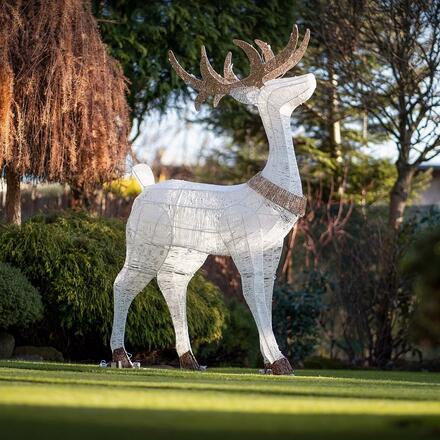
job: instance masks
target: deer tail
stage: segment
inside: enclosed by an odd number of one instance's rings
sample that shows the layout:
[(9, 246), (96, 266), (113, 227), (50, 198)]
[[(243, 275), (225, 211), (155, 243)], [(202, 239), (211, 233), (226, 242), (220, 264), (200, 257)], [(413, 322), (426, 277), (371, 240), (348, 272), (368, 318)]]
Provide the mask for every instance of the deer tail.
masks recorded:
[(156, 182), (155, 181), (153, 173), (151, 169), (148, 165), (144, 164), (138, 164), (132, 167), (132, 173), (142, 187), (142, 188), (146, 188), (148, 186), (152, 185)]

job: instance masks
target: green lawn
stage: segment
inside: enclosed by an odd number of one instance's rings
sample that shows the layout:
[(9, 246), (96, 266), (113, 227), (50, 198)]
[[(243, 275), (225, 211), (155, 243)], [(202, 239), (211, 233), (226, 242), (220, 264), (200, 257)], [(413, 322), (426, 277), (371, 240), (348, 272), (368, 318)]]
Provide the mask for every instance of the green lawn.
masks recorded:
[(295, 377), (278, 377), (261, 375), (252, 370), (215, 369), (200, 373), (153, 369), (131, 370), (109, 370), (86, 365), (10, 362), (0, 362), (0, 436), (1, 440), (26, 438), (37, 439), (144, 439), (245, 439), (357, 439), (440, 439), (440, 374), (366, 371), (322, 371), (300, 370)]

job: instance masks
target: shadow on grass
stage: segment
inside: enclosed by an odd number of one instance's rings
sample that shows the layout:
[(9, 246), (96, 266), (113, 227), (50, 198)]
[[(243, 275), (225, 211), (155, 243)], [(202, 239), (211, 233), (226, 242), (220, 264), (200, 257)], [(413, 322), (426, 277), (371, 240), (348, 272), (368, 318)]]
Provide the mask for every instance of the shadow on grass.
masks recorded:
[(54, 439), (73, 440), (102, 439), (106, 440), (117, 439), (167, 439), (191, 440), (206, 439), (210, 440), (225, 439), (229, 440), (242, 439), (263, 440), (293, 438), (297, 440), (322, 440), (343, 438), (360, 440), (383, 439), (418, 439), (431, 440), (438, 439), (440, 434), (440, 422), (438, 418), (425, 416), (421, 417), (330, 415), (315, 415), (303, 414), (299, 415), (258, 414), (206, 411), (168, 411), (84, 408), (67, 407), (61, 408), (38, 406), (21, 406), (9, 405), (0, 407), (1, 438), (5, 440), (40, 439), (50, 440)]

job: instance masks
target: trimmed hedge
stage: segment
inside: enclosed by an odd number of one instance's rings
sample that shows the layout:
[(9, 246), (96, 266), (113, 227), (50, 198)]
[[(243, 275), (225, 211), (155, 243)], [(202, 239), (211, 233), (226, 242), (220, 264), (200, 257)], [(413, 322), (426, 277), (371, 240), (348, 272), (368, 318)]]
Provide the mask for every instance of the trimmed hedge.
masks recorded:
[[(123, 266), (125, 255), (125, 226), (121, 221), (97, 218), (84, 213), (67, 213), (34, 217), (20, 227), (9, 226), (0, 233), (0, 261), (8, 262), (20, 268), (34, 286), (40, 290), (45, 308), (44, 324), (36, 328), (30, 342), (54, 346), (61, 350), (67, 357), (80, 358), (103, 356), (108, 350), (113, 314), (113, 297), (112, 288), (115, 277)], [(164, 300), (154, 281), (135, 300), (129, 312), (125, 345), (131, 350), (171, 348), (174, 344), (174, 334), (169, 313)], [(194, 345), (215, 341), (221, 338), (223, 324), (227, 313), (221, 293), (198, 273), (190, 283), (188, 299), (188, 317), (190, 331)]]

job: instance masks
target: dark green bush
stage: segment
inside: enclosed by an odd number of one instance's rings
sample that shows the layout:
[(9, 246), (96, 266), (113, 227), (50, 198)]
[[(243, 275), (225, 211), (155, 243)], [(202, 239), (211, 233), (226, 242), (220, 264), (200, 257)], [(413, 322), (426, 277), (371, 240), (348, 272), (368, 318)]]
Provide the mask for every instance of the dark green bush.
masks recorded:
[(402, 257), (407, 251), (416, 230), (420, 227), (419, 220), (405, 221), (397, 234), (389, 228), (386, 218), (366, 216), (350, 226), (346, 233), (333, 248), (333, 269), (327, 271), (331, 293), (329, 301), (332, 312), (327, 314), (323, 320), (326, 324), (327, 334), (332, 336), (333, 356), (341, 350), (349, 365), (389, 368), (406, 355), (419, 355), (410, 337), (410, 325), (414, 312), (416, 300), (412, 287), (410, 277), (400, 270), (399, 263)]
[(42, 358), (45, 361), (63, 362), (64, 360), (62, 353), (52, 347), (38, 346), (39, 347), (31, 346), (19, 346), (14, 348), (14, 358), (23, 358), (25, 359), (33, 356)]
[(5, 330), (12, 327), (26, 327), (42, 318), (43, 312), (43, 308), (40, 295), (23, 274), (17, 269), (5, 263), (0, 263), (0, 329)]
[[(168, 348), (174, 346), (174, 332), (170, 315), (166, 304), (155, 282), (152, 282), (134, 301), (129, 312), (126, 339), (134, 350)], [(222, 330), (227, 313), (222, 297), (217, 288), (211, 283), (206, 281), (202, 275), (198, 274), (191, 280), (188, 290), (187, 308), (189, 330), (193, 348), (197, 349), (200, 344), (216, 341), (222, 337)]]
[(209, 365), (218, 365), (248, 367), (255, 367), (262, 364), (262, 358), (260, 354), (258, 333), (256, 326), (249, 309), (237, 299), (233, 297), (228, 297), (226, 301), (227, 308), (229, 312), (224, 323), (221, 340), (213, 343), (202, 346), (198, 353), (197, 353), (201, 360)]
[(435, 346), (440, 345), (440, 224), (419, 234), (402, 261), (402, 268), (404, 272), (414, 278), (414, 284), (418, 299), (418, 303), (415, 314), (413, 324), (413, 333), (417, 340)]
[[(273, 317), (273, 326), (280, 348), (287, 357), (295, 362), (302, 360), (313, 352), (318, 341), (319, 329), (318, 318), (323, 307), (322, 297), (325, 290), (321, 284), (315, 282), (302, 290), (295, 290), (292, 286), (285, 284), (276, 286), (274, 290)], [(209, 365), (245, 366), (250, 367), (262, 366), (263, 362), (260, 350), (258, 334), (255, 322), (247, 306), (233, 297), (226, 300), (229, 315), (225, 321), (223, 331), (223, 336), (221, 340), (214, 343), (202, 346), (198, 354), (201, 359)]]
[(324, 287), (319, 283), (314, 282), (299, 291), (287, 284), (281, 284), (276, 286), (274, 292), (273, 317), (273, 323), (275, 334), (281, 350), (286, 356), (294, 362), (302, 361), (313, 352), (318, 342), (319, 330), (319, 323), (318, 319), (323, 308), (323, 303), (322, 298), (325, 291)]
[(330, 370), (341, 369), (345, 369), (349, 366), (340, 359), (321, 357), (323, 356), (312, 356), (304, 359), (303, 364), (304, 368), (309, 369), (325, 369)]
[[(67, 213), (55, 215), (34, 217), (20, 227), (7, 227), (0, 235), (0, 261), (8, 262), (20, 268), (27, 277), (41, 292), (45, 309), (44, 325), (37, 328), (32, 337), (40, 339), (24, 342), (55, 346), (68, 356), (79, 358), (102, 356), (107, 352), (111, 330), (113, 307), (112, 285), (118, 271), (122, 268), (125, 256), (125, 238), (124, 225), (121, 221), (100, 219), (83, 213)], [(152, 283), (135, 300), (129, 313), (126, 342), (129, 350), (140, 350), (146, 348), (168, 348), (174, 344), (174, 335), (168, 310), (156, 284)], [(195, 345), (219, 339), (226, 311), (220, 293), (199, 274), (189, 286), (188, 312), (190, 331)]]

